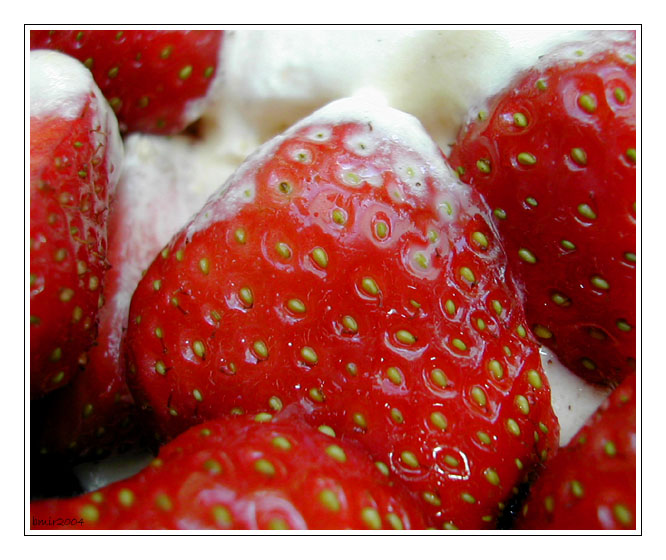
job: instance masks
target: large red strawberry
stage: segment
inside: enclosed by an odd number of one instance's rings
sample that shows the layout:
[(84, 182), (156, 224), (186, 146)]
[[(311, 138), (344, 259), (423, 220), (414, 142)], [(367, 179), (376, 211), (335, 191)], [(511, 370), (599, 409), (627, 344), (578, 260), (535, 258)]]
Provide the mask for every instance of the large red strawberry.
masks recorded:
[(59, 455), (65, 454), (71, 459), (96, 458), (135, 442), (139, 434), (134, 423), (134, 406), (125, 379), (125, 361), (121, 356), (121, 346), (126, 329), (131, 297), (145, 270), (159, 251), (205, 202), (208, 194), (198, 179), (193, 144), (188, 137), (168, 138), (134, 134), (126, 139), (124, 167), (109, 214), (108, 257), (111, 267), (107, 274), (104, 289), (104, 304), (99, 313), (99, 333), (94, 345), (89, 351), (85, 372), (66, 388), (50, 399), (45, 413), (50, 419), (37, 439), (40, 454)]
[(456, 180), (439, 151), (415, 119), (400, 112), (354, 100), (343, 100), (327, 106), (273, 140), (248, 159), (193, 220), (156, 258), (133, 295), (127, 335), (130, 385), (138, 403), (148, 411), (157, 430), (170, 437), (203, 420), (240, 411), (277, 410), (298, 402), (313, 420), (366, 443), (376, 459), (405, 482), (420, 499), (431, 523), (438, 527), (492, 527), (497, 512), (525, 473), (556, 445), (558, 430), (536, 344), (529, 336), (488, 210), (478, 195)]
[(73, 58), (51, 51), (32, 51), (30, 59), (30, 324), (31, 397), (40, 396), (66, 384), (87, 361), (86, 352), (96, 336), (98, 308), (103, 304), (102, 291), (107, 267), (107, 223), (108, 205), (118, 178), (122, 157), (122, 148), (115, 117), (97, 88), (89, 71)]
[(504, 91), (488, 102), (488, 107), (463, 130), (450, 158), (462, 179), (480, 191), (491, 206), (511, 264), (525, 288), (527, 318), (535, 334), (555, 352), (564, 364), (591, 382), (615, 385), (635, 369), (636, 343), (636, 123), (635, 44), (633, 40), (617, 41), (601, 36), (598, 42), (565, 46), (519, 77)]
[(530, 496), (518, 520), (516, 528), (523, 529), (552, 530), (619, 530), (636, 529), (636, 376), (632, 374), (615, 390), (565, 448), (547, 464), (544, 472), (532, 487)]
[(97, 83), (117, 115), (122, 132), (140, 131), (161, 134), (172, 134), (180, 132), (201, 115), (206, 103), (206, 98), (217, 75), (223, 31), (217, 30), (181, 31), (177, 30), (31, 30), (31, 49), (55, 49), (75, 57), (91, 70)]
[(425, 529), (426, 525), (417, 503), (388, 475), (375, 465), (365, 450), (356, 444), (335, 437), (328, 427), (314, 428), (295, 417), (272, 419), (268, 413), (254, 418), (248, 417), (214, 421), (192, 428), (162, 449), (158, 457), (138, 475), (77, 498), (35, 502), (31, 503), (31, 529), (89, 529), (93, 530), (144, 529), (351, 529), (364, 530), (395, 529)]

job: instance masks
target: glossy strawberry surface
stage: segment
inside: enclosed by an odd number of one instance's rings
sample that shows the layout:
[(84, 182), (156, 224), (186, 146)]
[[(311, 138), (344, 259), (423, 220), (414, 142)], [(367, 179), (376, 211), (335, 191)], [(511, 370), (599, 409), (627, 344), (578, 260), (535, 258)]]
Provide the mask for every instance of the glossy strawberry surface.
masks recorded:
[(630, 375), (610, 396), (564, 449), (546, 465), (544, 472), (532, 487), (530, 497), (518, 519), (516, 529), (553, 530), (622, 530), (635, 529), (637, 520), (636, 493), (636, 375)]
[(511, 85), (493, 99), (463, 131), (449, 158), (463, 180), (481, 192), (491, 206), (513, 269), (525, 290), (527, 320), (540, 341), (554, 350), (563, 364), (591, 382), (615, 385), (635, 369), (636, 345), (636, 81), (635, 44), (631, 39), (620, 41), (600, 39), (598, 43), (567, 45), (542, 60), (538, 66), (518, 76)]
[(187, 227), (157, 256), (133, 295), (128, 331), (128, 382), (156, 431), (170, 438), (200, 421), (239, 412), (276, 411), (296, 402), (312, 421), (329, 425), (337, 432), (359, 440), (418, 497), (432, 526), (468, 528), (491, 527), (514, 485), (557, 444), (558, 429), (536, 343), (530, 338), (487, 207), (472, 190), (458, 182), (416, 120), (398, 112), (344, 99), (299, 124), (251, 157)]
[(97, 83), (117, 115), (122, 132), (138, 131), (159, 134), (172, 134), (180, 132), (200, 115), (202, 106), (194, 105), (205, 98), (217, 72), (223, 32), (218, 30), (31, 30), (30, 49), (54, 49), (74, 57), (90, 69)]
[[(30, 347), (31, 397), (41, 396), (68, 383), (86, 364), (88, 350), (96, 337), (98, 308), (103, 304), (102, 291), (108, 264), (106, 256), (108, 205), (116, 184), (122, 153), (116, 123), (104, 100), (93, 91), (92, 78), (87, 84), (84, 77), (83, 88), (74, 100), (55, 96), (53, 112), (31, 115), (30, 124)], [(80, 79), (80, 72), (71, 66), (80, 64), (68, 59), (61, 69), (59, 54), (55, 61), (49, 57), (30, 60), (65, 85)], [(67, 105), (76, 106), (76, 114), (64, 116), (58, 112)]]
[(353, 443), (336, 438), (329, 427), (314, 428), (294, 416), (273, 419), (268, 415), (211, 422), (194, 427), (163, 448), (151, 464), (135, 476), (108, 486), (101, 490), (71, 499), (38, 501), (31, 504), (31, 528), (48, 530), (217, 529), (221, 530), (270, 529), (339, 529), (373, 530), (426, 529), (423, 517), (417, 505), (398, 483), (374, 464), (365, 450)]

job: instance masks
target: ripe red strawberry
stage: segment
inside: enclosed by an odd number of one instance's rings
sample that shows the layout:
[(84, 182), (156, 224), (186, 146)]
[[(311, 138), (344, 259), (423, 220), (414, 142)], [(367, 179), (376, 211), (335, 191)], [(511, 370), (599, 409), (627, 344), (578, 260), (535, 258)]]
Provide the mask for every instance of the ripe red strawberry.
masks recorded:
[(38, 438), (38, 448), (41, 454), (67, 455), (69, 459), (96, 458), (135, 443), (140, 435), (135, 423), (133, 401), (126, 383), (125, 360), (121, 356), (121, 347), (127, 325), (131, 297), (145, 270), (159, 251), (205, 202), (208, 194), (201, 188), (196, 171), (190, 171), (194, 156), (189, 138), (170, 139), (134, 134), (125, 141), (124, 173), (121, 177), (110, 210), (108, 224), (108, 257), (111, 267), (106, 276), (104, 291), (104, 306), (100, 309), (98, 337), (89, 352), (85, 372), (51, 399), (45, 416), (49, 418)]
[(31, 30), (31, 49), (55, 49), (75, 57), (91, 70), (97, 83), (117, 115), (122, 132), (140, 131), (161, 134), (174, 134), (180, 132), (201, 115), (205, 106), (206, 96), (210, 91), (217, 72), (223, 32), (218, 30), (195, 31), (137, 30), (79, 30), (65, 31)]
[(486, 206), (475, 193), (457, 181), (438, 150), (415, 119), (402, 113), (352, 100), (341, 100), (326, 107), (272, 141), (245, 162), (225, 186), (155, 259), (133, 295), (127, 338), (130, 386), (139, 404), (149, 411), (157, 430), (170, 437), (199, 422), (240, 410), (253, 412), (300, 403), (313, 422), (331, 425), (336, 432), (359, 439), (420, 498), (433, 526), (492, 527), (498, 509), (527, 471), (556, 445), (558, 430), (536, 344), (525, 332), (523, 316)]
[(122, 148), (115, 118), (88, 71), (75, 59), (50, 51), (32, 51), (30, 59), (31, 114), (30, 125), (30, 301), (31, 397), (38, 397), (66, 384), (86, 361), (86, 351), (95, 338), (97, 313), (102, 303), (101, 293), (108, 264), (106, 257), (107, 243), (106, 225), (109, 200), (115, 188), (121, 164)]
[[(90, 529), (94, 530), (175, 529), (426, 529), (425, 522), (418, 506), (401, 487), (374, 464), (365, 450), (356, 444), (330, 435), (330, 428), (324, 426), (321, 432), (295, 417), (271, 419), (270, 415), (262, 415), (255, 420), (249, 417), (214, 421), (192, 428), (162, 449), (158, 457), (139, 474), (92, 493), (74, 498), (31, 503), (31, 529)], [(68, 520), (68, 525), (48, 526), (57, 519)]]
[(636, 375), (632, 374), (615, 390), (565, 448), (547, 464), (542, 476), (533, 485), (529, 499), (517, 524), (519, 529), (556, 530), (620, 530), (636, 528)]
[(480, 190), (492, 208), (512, 266), (525, 288), (527, 318), (536, 335), (557, 354), (562, 363), (589, 381), (614, 385), (635, 369), (636, 271), (636, 122), (635, 43), (630, 40), (618, 42), (601, 37), (598, 43), (569, 45), (545, 58), (540, 65), (517, 77), (507, 89), (488, 102), (488, 108), (463, 130), (449, 160), (464, 181)]

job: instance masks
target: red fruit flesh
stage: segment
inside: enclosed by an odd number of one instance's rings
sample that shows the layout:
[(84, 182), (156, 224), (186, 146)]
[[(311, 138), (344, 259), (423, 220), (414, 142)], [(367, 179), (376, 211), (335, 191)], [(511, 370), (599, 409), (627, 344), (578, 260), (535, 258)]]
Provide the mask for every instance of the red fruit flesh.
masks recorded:
[[(119, 151), (116, 124), (104, 121), (103, 108), (91, 89), (85, 96), (80, 113), (71, 119), (53, 115), (31, 116), (30, 129), (30, 301), (31, 397), (36, 398), (68, 383), (87, 361), (86, 352), (96, 337), (98, 309), (102, 302), (101, 294), (108, 263), (106, 258), (107, 242), (106, 224), (109, 200), (115, 188)], [(64, 71), (59, 79), (66, 80), (70, 77)]]
[(180, 132), (200, 115), (202, 109), (191, 105), (205, 97), (216, 75), (223, 31), (213, 30), (200, 31), (92, 30), (59, 31), (31, 30), (31, 49), (53, 49), (75, 57), (90, 69), (97, 83), (117, 115), (122, 133), (136, 131), (160, 134), (174, 134)]
[(398, 111), (386, 116), (399, 128), (387, 130), (373, 107), (359, 117), (345, 115), (349, 100), (327, 110), (344, 115), (331, 120), (326, 110), (290, 130), (245, 163), (220, 195), (212, 199), (190, 225), (177, 235), (150, 267), (133, 296), (127, 335), (129, 382), (138, 403), (145, 408), (156, 430), (170, 437), (201, 421), (241, 411), (254, 413), (299, 404), (312, 422), (329, 424), (336, 432), (359, 440), (419, 498), (433, 527), (489, 528), (516, 483), (557, 444), (558, 429), (536, 343), (524, 332), (524, 318), (486, 207), (474, 193), (456, 181), (433, 146), (421, 151), (401, 134), (422, 130)]
[(517, 524), (517, 529), (554, 530), (624, 530), (636, 528), (636, 375), (630, 375), (611, 395), (565, 448), (547, 464), (543, 473), (532, 487), (529, 499)]
[(635, 43), (629, 42), (569, 46), (545, 59), (540, 66), (519, 76), (510, 87), (489, 102), (487, 114), (466, 126), (449, 158), (463, 180), (481, 192), (492, 208), (513, 269), (524, 288), (527, 318), (536, 335), (555, 352), (562, 363), (590, 382), (615, 385), (635, 369), (636, 281), (636, 120)]
[[(420, 510), (395, 480), (380, 471), (361, 447), (319, 431), (293, 416), (283, 419), (260, 418), (256, 420), (247, 417), (211, 422), (191, 429), (163, 448), (152, 464), (130, 479), (115, 483), (101, 490), (76, 498), (35, 502), (31, 503), (31, 529), (97, 530), (170, 529), (327, 529), (422, 529), (426, 527)], [(54, 525), (56, 519), (67, 520), (68, 524)]]

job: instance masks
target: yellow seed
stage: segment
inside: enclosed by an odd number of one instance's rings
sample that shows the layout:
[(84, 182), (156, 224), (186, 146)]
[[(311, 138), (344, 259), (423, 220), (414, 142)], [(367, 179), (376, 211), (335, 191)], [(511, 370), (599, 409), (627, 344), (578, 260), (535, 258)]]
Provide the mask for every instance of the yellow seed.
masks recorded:
[(610, 286), (608, 282), (603, 278), (599, 276), (593, 276), (590, 280), (591, 284), (595, 287), (601, 290), (609, 290)]
[(361, 513), (361, 517), (366, 526), (370, 529), (376, 530), (381, 529), (382, 526), (380, 514), (373, 508), (365, 507)]
[(235, 238), (239, 244), (245, 244), (247, 240), (247, 236), (246, 232), (243, 228), (239, 228), (235, 230), (234, 234)]
[(491, 484), (495, 486), (498, 486), (500, 482), (499, 476), (495, 470), (491, 468), (488, 468), (484, 470), (484, 475), (487, 481)]
[(271, 462), (264, 458), (256, 460), (254, 464), (254, 469), (258, 472), (267, 476), (271, 477), (275, 475), (275, 468)]
[(166, 494), (162, 493), (156, 497), (155, 501), (155, 505), (160, 509), (164, 511), (168, 511), (172, 509), (173, 505), (171, 500)]
[(485, 445), (489, 445), (492, 441), (489, 435), (484, 432), (480, 431), (476, 434), (480, 442)]
[(267, 346), (262, 340), (258, 340), (253, 343), (253, 350), (256, 356), (260, 359), (266, 359), (269, 354)]
[(446, 430), (448, 426), (447, 418), (440, 412), (433, 412), (430, 416), (431, 422), (435, 427), (441, 430)]
[[(203, 359), (205, 356), (205, 346), (203, 342), (198, 340), (192, 343), (192, 348), (194, 352), (198, 357)], [(160, 337), (161, 338), (162, 337), (158, 335), (158, 337)]]
[(389, 470), (388, 466), (384, 463), (380, 461), (376, 461), (378, 462), (375, 462), (375, 465), (380, 472), (385, 476), (389, 476)]
[(313, 388), (309, 390), (309, 395), (311, 399), (315, 401), (320, 403), (324, 401), (324, 396), (320, 389), (316, 388)]
[(522, 413), (526, 415), (529, 414), (530, 408), (529, 403), (525, 396), (521, 395), (517, 395), (514, 400), (515, 404)]
[(476, 500), (471, 494), (467, 493), (462, 493), (461, 496), (462, 500), (466, 502), (467, 503), (473, 504), (476, 503)]
[(404, 422), (404, 418), (402, 414), (399, 409), (395, 408), (393, 408), (390, 413), (393, 420), (396, 424), (401, 424)]
[(135, 497), (133, 492), (127, 488), (122, 488), (118, 493), (118, 500), (121, 505), (125, 507), (130, 507), (134, 502)]
[(431, 373), (431, 378), (434, 383), (441, 388), (445, 388), (448, 384), (448, 380), (446, 375), (443, 370), (438, 368), (434, 368)]
[(520, 250), (519, 248), (518, 254), (521, 260), (530, 264), (535, 264), (537, 261), (537, 259), (533, 252), (525, 248), (521, 248)]
[(192, 393), (194, 397), (198, 402), (202, 402), (203, 401), (203, 397), (201, 392), (197, 389), (193, 389)]
[(340, 503), (336, 495), (331, 489), (326, 489), (319, 493), (319, 499), (322, 504), (328, 509), (332, 511), (336, 512), (340, 510)]
[(65, 288), (63, 289), (62, 289), (59, 295), (59, 299), (63, 302), (68, 302), (73, 298), (74, 294), (74, 290), (73, 290), (69, 288)]
[(446, 454), (444, 458), (444, 462), (449, 466), (453, 468), (457, 468), (459, 466), (459, 462), (456, 458), (451, 455)]
[(344, 225), (345, 224), (347, 220), (346, 215), (344, 211), (336, 208), (333, 212), (332, 214), (333, 220), (336, 224), (340, 225)]
[(217, 505), (211, 508), (211, 513), (213, 518), (215, 522), (218, 526), (228, 526), (232, 524), (233, 519), (229, 511), (225, 506)]
[(553, 337), (553, 333), (543, 325), (535, 325), (533, 329), (535, 335), (539, 338), (545, 339), (549, 339)]
[(361, 289), (367, 294), (373, 296), (377, 295), (379, 292), (379, 288), (375, 280), (369, 277), (364, 277), (361, 282)]
[(271, 421), (273, 417), (270, 413), (265, 412), (261, 412), (257, 414), (256, 414), (254, 418), (254, 421), (259, 423), (263, 423)]
[(81, 517), (85, 522), (96, 523), (99, 519), (99, 511), (94, 505), (90, 504), (86, 504), (81, 508), (79, 512)]
[(210, 270), (210, 263), (208, 258), (202, 258), (199, 262), (199, 267), (201, 271), (204, 275), (208, 275)]
[(457, 349), (460, 351), (464, 351), (463, 352), (467, 350), (467, 345), (461, 340), (455, 337), (452, 341), (452, 345)]
[(632, 521), (633, 517), (631, 511), (625, 505), (621, 504), (615, 504), (613, 507), (613, 514), (616, 520), (623, 525), (630, 525)]
[(471, 393), (470, 393), (473, 400), (481, 407), (485, 407), (487, 403), (486, 395), (481, 387), (476, 386), (472, 388)]
[(282, 436), (278, 436), (272, 439), (272, 445), (277, 448), (286, 451), (288, 451), (292, 446), (289, 440)]
[(287, 244), (283, 242), (278, 242), (275, 247), (276, 251), (281, 257), (285, 259), (289, 259), (291, 257), (292, 253), (291, 249), (290, 248)]
[(460, 275), (463, 279), (472, 284), (475, 282), (475, 276), (473, 272), (470, 268), (466, 267), (461, 267), (460, 271)]
[(305, 313), (306, 307), (304, 303), (299, 299), (294, 298), (287, 301), (287, 308), (294, 313), (298, 313), (300, 314)]
[(346, 455), (343, 449), (337, 445), (334, 444), (327, 447), (325, 451), (331, 457), (335, 460), (339, 462), (346, 462)]
[(352, 333), (358, 333), (358, 325), (355, 319), (348, 315), (343, 317), (342, 324), (345, 330)]
[(576, 147), (571, 150), (571, 156), (574, 161), (580, 165), (583, 166), (587, 165), (587, 155), (585, 151), (581, 148)]
[(367, 427), (367, 422), (363, 414), (359, 413), (354, 413), (352, 417), (355, 424), (361, 428), (364, 429), (368, 428)]
[(318, 265), (322, 268), (327, 268), (328, 264), (328, 256), (325, 250), (321, 247), (317, 247), (312, 251), (311, 256), (314, 261)]
[(204, 462), (203, 467), (205, 470), (211, 474), (218, 474), (222, 472), (222, 468), (219, 462), (213, 459), (209, 459)]
[(269, 400), (269, 406), (272, 410), (279, 411), (283, 408), (283, 404), (280, 398), (276, 396), (272, 396)]
[(412, 345), (416, 342), (416, 338), (413, 334), (406, 330), (401, 329), (396, 332), (396, 339), (400, 342), (406, 345)]
[(301, 356), (308, 364), (312, 365), (316, 365), (318, 361), (318, 357), (314, 349), (306, 346), (302, 348), (300, 352)]
[(441, 506), (441, 501), (440, 499), (435, 493), (426, 491), (422, 493), (422, 495), (423, 499), (429, 504), (437, 507)]
[(454, 315), (456, 311), (456, 307), (454, 302), (450, 299), (446, 301), (445, 305), (445, 309), (447, 313), (451, 316), (453, 316)]
[(354, 363), (347, 363), (345, 367), (346, 371), (352, 376), (356, 376), (358, 373), (358, 368), (356, 364)]
[(472, 233), (472, 238), (476, 243), (476, 244), (485, 249), (489, 245), (487, 237), (481, 232), (476, 232)]
[(507, 428), (511, 434), (516, 435), (514, 436), (519, 436), (521, 432), (518, 424), (514, 419), (510, 418), (509, 418), (506, 423)]
[(574, 496), (575, 496), (579, 498), (583, 496), (584, 492), (582, 484), (578, 481), (576, 480), (572, 480), (570, 484), (571, 490)]
[(528, 382), (536, 389), (542, 388), (542, 381), (539, 373), (535, 370), (532, 369), (527, 372)]
[(386, 371), (387, 376), (392, 383), (396, 385), (400, 385), (403, 381), (403, 376), (401, 372), (398, 368), (394, 367), (389, 367)]
[(412, 468), (418, 468), (420, 465), (418, 460), (414, 453), (407, 451), (403, 451), (400, 456), (402, 461), (408, 466)]
[(587, 113), (594, 113), (597, 108), (597, 104), (596, 99), (592, 96), (588, 94), (583, 94), (579, 96), (578, 101), (579, 106)]
[(239, 297), (243, 304), (247, 307), (252, 307), (254, 302), (254, 298), (252, 290), (248, 287), (242, 287), (239, 291)]
[(597, 218), (597, 216), (593, 209), (587, 204), (583, 202), (583, 204), (578, 205), (577, 209), (579, 214), (583, 217), (587, 219), (593, 220)]
[(329, 426), (325, 425), (322, 425), (318, 427), (318, 431), (330, 437), (336, 437), (335, 431)]
[(537, 158), (532, 154), (528, 152), (522, 152), (518, 154), (517, 158), (518, 162), (524, 165), (532, 165), (536, 164), (537, 160)]
[(426, 270), (429, 266), (429, 260), (427, 256), (423, 253), (421, 252), (416, 252), (413, 258), (417, 266), (418, 266), (422, 269)]
[(496, 379), (502, 379), (504, 375), (504, 369), (502, 365), (499, 361), (495, 360), (491, 360), (488, 365), (489, 370)]
[(401, 519), (397, 514), (391, 512), (386, 515), (386, 519), (394, 530), (404, 530), (404, 525)]

